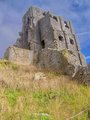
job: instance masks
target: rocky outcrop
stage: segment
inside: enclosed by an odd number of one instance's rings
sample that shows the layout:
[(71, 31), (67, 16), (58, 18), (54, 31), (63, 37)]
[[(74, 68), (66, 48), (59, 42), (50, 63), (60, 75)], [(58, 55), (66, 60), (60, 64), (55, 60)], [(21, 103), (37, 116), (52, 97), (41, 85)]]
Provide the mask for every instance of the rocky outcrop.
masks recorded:
[(86, 85), (90, 85), (90, 65), (86, 66), (88, 67), (83, 67), (79, 68), (77, 72), (74, 77), (74, 79), (75, 79), (80, 83), (84, 83)]
[(36, 74), (35, 72), (34, 80), (46, 80), (46, 78), (45, 74), (41, 72), (37, 72)]
[(60, 71), (64, 73), (65, 74), (69, 75), (70, 76), (74, 76), (74, 74), (76, 74), (79, 64), (77, 59), (76, 58), (71, 52), (66, 49), (62, 50), (62, 51), (51, 49), (43, 49), (42, 52), (41, 50), (39, 54), (38, 52), (39, 56), (40, 57), (36, 57), (38, 58), (36, 61), (36, 65), (37, 63), (39, 67), (44, 68), (50, 69), (53, 70), (57, 71), (61, 72)]

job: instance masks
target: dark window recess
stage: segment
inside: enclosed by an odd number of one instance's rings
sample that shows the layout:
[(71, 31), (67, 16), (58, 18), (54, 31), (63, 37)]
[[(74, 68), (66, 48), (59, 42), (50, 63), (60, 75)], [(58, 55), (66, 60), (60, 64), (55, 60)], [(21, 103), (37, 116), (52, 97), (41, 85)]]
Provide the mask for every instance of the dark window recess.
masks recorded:
[(42, 48), (45, 48), (45, 43), (43, 39), (41, 42)]
[(53, 20), (54, 18), (58, 23), (58, 20), (56, 16), (53, 16)]
[(30, 22), (30, 18), (28, 16), (27, 20), (27, 24), (31, 23)]
[(28, 39), (28, 31), (26, 31), (26, 39)]
[(28, 44), (28, 48), (30, 51), (30, 41)]
[(73, 46), (74, 44), (74, 40), (72, 39), (70, 39), (70, 42)]
[(43, 15), (45, 16), (46, 14), (44, 11)]
[(65, 27), (69, 28), (69, 27), (66, 21), (64, 21)]
[(61, 36), (62, 35), (58, 36), (58, 39), (61, 41), (63, 41), (63, 37)]
[(26, 36), (28, 36), (28, 31), (26, 31)]

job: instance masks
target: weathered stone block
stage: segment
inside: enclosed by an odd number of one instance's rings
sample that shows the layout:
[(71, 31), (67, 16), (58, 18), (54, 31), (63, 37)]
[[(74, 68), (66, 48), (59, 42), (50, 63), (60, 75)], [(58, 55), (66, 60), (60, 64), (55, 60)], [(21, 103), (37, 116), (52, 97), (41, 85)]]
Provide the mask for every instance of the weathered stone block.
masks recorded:
[(71, 76), (73, 76), (74, 72), (75, 74), (75, 69), (76, 69), (78, 65), (79, 67), (79, 62), (77, 62), (77, 60), (74, 55), (67, 50), (67, 49), (60, 51), (56, 49), (52, 49), (48, 48), (50, 49), (43, 49), (41, 52), (40, 50), (38, 62), (37, 63), (39, 67), (44, 68), (51, 69), (57, 71), (61, 72), (59, 71), (61, 71), (65, 74), (67, 74)]
[(13, 61), (17, 63), (24, 64), (29, 64), (33, 63), (33, 51), (27, 50), (28, 49), (23, 49), (12, 46), (8, 48), (5, 53), (4, 58), (9, 59), (7, 60)]

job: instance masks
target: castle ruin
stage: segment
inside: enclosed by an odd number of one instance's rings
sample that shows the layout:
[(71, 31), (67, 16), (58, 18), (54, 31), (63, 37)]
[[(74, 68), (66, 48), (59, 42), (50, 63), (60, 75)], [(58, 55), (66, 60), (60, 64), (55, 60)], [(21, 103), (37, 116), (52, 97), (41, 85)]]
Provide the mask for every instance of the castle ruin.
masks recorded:
[(7, 59), (25, 64), (33, 64), (38, 66), (38, 67), (50, 69), (59, 71), (63, 71), (63, 72), (72, 76), (75, 74), (79, 67), (84, 67), (86, 66), (86, 62), (85, 59), (80, 50), (80, 47), (76, 36), (70, 21), (67, 21), (62, 18), (63, 17), (57, 16), (48, 11), (45, 11), (35, 7), (31, 7), (26, 13), (23, 17), (22, 22), (23, 20), (22, 32), (19, 33), (19, 37), (14, 45), (10, 47), (6, 50), (5, 57)]

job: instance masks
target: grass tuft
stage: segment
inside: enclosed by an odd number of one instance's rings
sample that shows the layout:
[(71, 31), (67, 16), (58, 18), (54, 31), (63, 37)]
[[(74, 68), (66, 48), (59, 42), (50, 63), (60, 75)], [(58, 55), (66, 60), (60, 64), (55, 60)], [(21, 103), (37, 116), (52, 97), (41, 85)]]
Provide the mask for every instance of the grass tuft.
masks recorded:
[(17, 99), (20, 95), (20, 94), (17, 90), (7, 89), (5, 92), (5, 94), (9, 103), (12, 107), (16, 104), (17, 100)]

